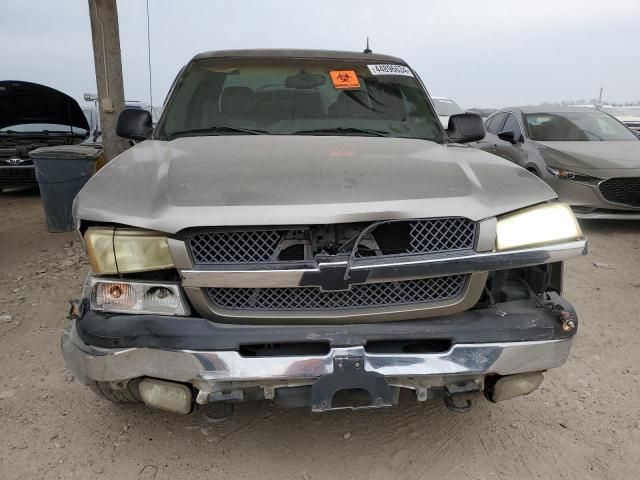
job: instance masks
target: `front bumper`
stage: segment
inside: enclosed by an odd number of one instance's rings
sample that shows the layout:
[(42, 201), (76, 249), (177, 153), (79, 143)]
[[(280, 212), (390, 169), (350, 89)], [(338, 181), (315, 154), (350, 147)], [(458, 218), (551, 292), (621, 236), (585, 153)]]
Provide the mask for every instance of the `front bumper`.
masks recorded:
[[(498, 303), (493, 307), (467, 311), (452, 315), (412, 321), (341, 325), (230, 325), (193, 317), (168, 317), (149, 315), (110, 315), (87, 310), (64, 331), (62, 347), (66, 363), (78, 380), (89, 385), (95, 382), (125, 383), (130, 380), (147, 377), (191, 385), (198, 392), (197, 401), (202, 404), (248, 388), (259, 388), (263, 398), (276, 398), (280, 389), (310, 387), (312, 391), (324, 382), (323, 390), (334, 388), (336, 381), (357, 382), (374, 378), (388, 386), (415, 390), (418, 400), (426, 400), (465, 382), (468, 388), (483, 389), (485, 376), (502, 376), (542, 371), (561, 366), (566, 360), (578, 325), (574, 309), (560, 295), (549, 293), (549, 304), (555, 308), (540, 307), (530, 299)], [(303, 345), (299, 352), (248, 355), (243, 348), (250, 344)], [(414, 351), (373, 348), (375, 344), (393, 345), (404, 341), (445, 342), (430, 350)], [(340, 376), (336, 366), (348, 362), (362, 366), (360, 377), (346, 379)], [(564, 329), (558, 311), (566, 312), (573, 321), (571, 329)], [(305, 348), (304, 344), (324, 344), (327, 349), (316, 354)], [(323, 407), (311, 407), (321, 412)]]
[(78, 336), (74, 327), (65, 332), (62, 345), (65, 360), (78, 379), (86, 383), (93, 381), (113, 382), (142, 377), (152, 377), (187, 383), (202, 383), (315, 379), (334, 372), (334, 357), (352, 357), (363, 358), (365, 371), (378, 373), (386, 377), (399, 377), (497, 374), (502, 375), (539, 371), (561, 366), (568, 357), (573, 337), (553, 340), (514, 342), (455, 344), (446, 352), (422, 354), (384, 354), (367, 352), (364, 346), (332, 348), (327, 355), (267, 357), (245, 357), (236, 351), (169, 350), (146, 348), (109, 349), (87, 345)]
[(582, 219), (625, 220), (640, 220), (640, 209), (629, 205), (619, 204), (606, 200), (600, 192), (598, 184), (588, 184), (559, 179), (548, 174), (544, 179), (556, 192), (560, 201), (568, 204), (572, 207), (577, 218)]

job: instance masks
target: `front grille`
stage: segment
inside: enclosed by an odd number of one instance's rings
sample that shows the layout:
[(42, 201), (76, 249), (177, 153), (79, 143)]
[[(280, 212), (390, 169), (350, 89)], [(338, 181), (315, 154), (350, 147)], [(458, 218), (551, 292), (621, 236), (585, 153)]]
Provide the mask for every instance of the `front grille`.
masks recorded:
[(380, 250), (381, 255), (395, 255), (436, 253), (466, 249), (472, 249), (475, 243), (476, 223), (466, 218), (457, 217), (404, 221), (396, 221), (382, 224), (374, 228), (371, 233)]
[(640, 178), (636, 177), (631, 177), (629, 178), (615, 178), (607, 180), (601, 183), (599, 188), (604, 198), (608, 201), (640, 208)]
[(349, 291), (333, 291), (325, 292), (316, 287), (278, 288), (206, 288), (207, 295), (215, 307), (226, 310), (277, 311), (319, 311), (341, 309), (354, 309), (425, 304), (457, 298), (463, 293), (467, 275), (450, 276), (406, 281), (353, 285)]
[[(363, 237), (356, 253), (359, 257), (375, 255), (410, 255), (434, 253), (468, 249), (473, 249), (475, 243), (477, 224), (470, 219), (459, 217), (440, 218), (383, 222), (373, 227), (369, 233)], [(302, 243), (282, 243), (293, 230), (283, 228), (277, 229), (242, 231), (202, 231), (191, 234), (188, 239), (194, 263), (199, 265), (268, 263), (277, 261), (312, 260), (304, 257), (305, 251)], [(314, 227), (310, 226), (308, 231), (312, 237)], [(367, 228), (367, 224), (362, 224), (360, 231)], [(303, 242), (298, 235), (298, 241)]]
[(270, 261), (275, 253), (281, 237), (281, 232), (274, 230), (265, 230), (263, 231), (242, 231), (197, 233), (189, 238), (189, 243), (195, 264), (207, 265), (216, 264), (252, 263), (265, 263)]
[(18, 167), (3, 167), (0, 163), (0, 188), (20, 187), (33, 186), (37, 185), (34, 167), (26, 168), (22, 166)]

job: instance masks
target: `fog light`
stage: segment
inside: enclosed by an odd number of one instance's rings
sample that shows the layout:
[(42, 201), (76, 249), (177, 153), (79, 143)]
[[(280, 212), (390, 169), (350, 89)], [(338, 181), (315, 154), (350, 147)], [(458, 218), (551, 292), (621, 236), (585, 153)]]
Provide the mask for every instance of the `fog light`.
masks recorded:
[(192, 391), (185, 385), (177, 383), (147, 378), (142, 380), (139, 385), (139, 389), (140, 395), (144, 403), (148, 406), (180, 414), (189, 414), (192, 408)]
[(136, 282), (126, 282), (114, 280), (105, 280), (98, 278), (91, 278), (91, 309), (99, 311), (121, 313), (141, 313), (184, 316), (189, 315), (189, 309), (186, 302), (182, 296), (180, 288), (177, 284), (164, 284)]
[(512, 375), (501, 377), (486, 389), (486, 393), (489, 400), (493, 402), (497, 402), (529, 394), (538, 388), (544, 379), (542, 372), (534, 372), (532, 373), (527, 373)]

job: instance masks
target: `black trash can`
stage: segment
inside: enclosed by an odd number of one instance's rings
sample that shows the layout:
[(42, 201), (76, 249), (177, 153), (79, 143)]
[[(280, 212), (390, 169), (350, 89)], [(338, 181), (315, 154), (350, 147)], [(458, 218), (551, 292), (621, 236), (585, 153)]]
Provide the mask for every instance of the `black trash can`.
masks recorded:
[(101, 152), (98, 148), (76, 145), (74, 146), (60, 146), (39, 148), (30, 152), (30, 156), (34, 162), (36, 176), (39, 186), (49, 232), (65, 232), (73, 229), (72, 206), (74, 198), (88, 180), (96, 172), (96, 162)]

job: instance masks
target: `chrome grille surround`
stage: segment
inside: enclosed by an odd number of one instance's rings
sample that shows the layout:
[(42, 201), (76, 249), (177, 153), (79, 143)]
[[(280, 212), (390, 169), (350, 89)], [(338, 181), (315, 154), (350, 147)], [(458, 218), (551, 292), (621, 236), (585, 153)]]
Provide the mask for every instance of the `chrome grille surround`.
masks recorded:
[[(204, 229), (186, 231), (178, 238), (169, 238), (168, 242), (174, 263), (180, 274), (182, 287), (194, 308), (205, 318), (219, 322), (233, 324), (314, 324), (319, 323), (334, 324), (400, 321), (452, 314), (472, 308), (481, 296), (490, 271), (518, 268), (561, 261), (587, 253), (587, 242), (584, 238), (555, 245), (534, 247), (504, 252), (495, 251), (496, 218), (488, 218), (477, 222), (473, 249), (418, 255), (402, 255), (372, 256), (350, 259), (347, 252), (341, 259), (321, 258), (303, 262), (283, 261), (259, 264), (201, 265), (195, 264), (190, 248), (189, 236)], [(358, 308), (332, 308), (321, 310), (259, 310), (254, 308), (234, 309), (217, 307), (209, 296), (209, 289), (302, 289), (325, 288), (325, 293), (346, 292), (360, 285), (399, 282), (456, 276), (465, 275), (466, 281), (458, 297), (447, 300), (400, 305), (396, 304)], [(323, 273), (327, 262), (347, 264), (349, 281), (345, 289), (326, 288)], [(261, 228), (282, 232), (291, 227), (274, 226)], [(320, 283), (309, 282), (309, 275), (314, 276)], [(257, 230), (257, 228), (236, 227), (237, 230)], [(213, 227), (205, 231), (224, 231)]]
[(414, 280), (353, 285), (349, 290), (339, 291), (323, 291), (317, 287), (261, 288), (206, 288), (208, 298), (216, 308), (228, 310), (255, 310), (275, 312), (290, 311), (304, 312), (343, 309), (357, 309), (396, 306), (401, 307), (416, 304), (426, 304), (454, 299), (461, 295), (465, 287), (468, 275), (448, 276)]

